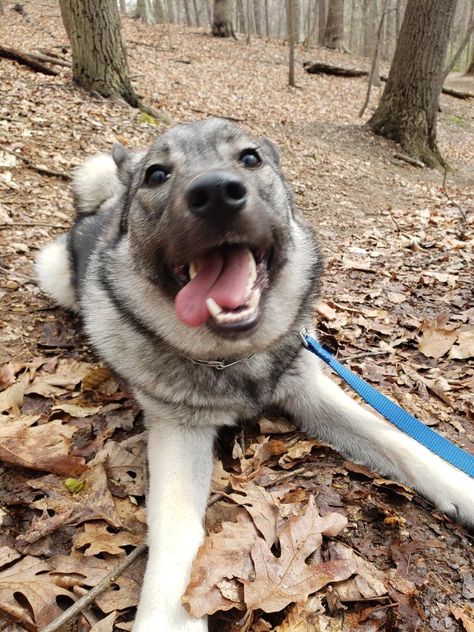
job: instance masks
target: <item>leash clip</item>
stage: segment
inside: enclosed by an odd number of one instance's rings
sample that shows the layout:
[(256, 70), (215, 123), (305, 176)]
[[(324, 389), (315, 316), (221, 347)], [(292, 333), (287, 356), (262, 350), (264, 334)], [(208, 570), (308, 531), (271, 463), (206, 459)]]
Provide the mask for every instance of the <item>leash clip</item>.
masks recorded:
[(307, 332), (306, 328), (303, 327), (299, 332), (299, 336), (301, 340), (303, 345), (305, 348), (309, 348), (309, 346), (307, 340), (306, 341)]

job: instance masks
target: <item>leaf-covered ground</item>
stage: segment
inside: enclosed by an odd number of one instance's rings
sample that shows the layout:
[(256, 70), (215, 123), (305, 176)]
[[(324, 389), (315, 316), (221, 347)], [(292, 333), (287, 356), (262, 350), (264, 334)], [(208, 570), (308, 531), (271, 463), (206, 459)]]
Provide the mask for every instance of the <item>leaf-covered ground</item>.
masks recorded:
[[(443, 174), (419, 169), (395, 159), (396, 147), (370, 135), (357, 116), (366, 88), (364, 80), (305, 75), (300, 62), (313, 59), (347, 62), (347, 57), (318, 49), (298, 52), (298, 89), (287, 88), (286, 50), (282, 42), (256, 40), (251, 43), (217, 40), (198, 28), (147, 26), (127, 18), (123, 23), (134, 85), (147, 103), (165, 112), (170, 123), (214, 115), (236, 118), (253, 134), (269, 136), (281, 146), (283, 167), (294, 187), (297, 204), (319, 234), (327, 265), (321, 300), (315, 312), (321, 337), (349, 366), (428, 423), (464, 447), (473, 450), (473, 265), (474, 123), (472, 103), (442, 96), (439, 130), (440, 144), (452, 167), (443, 186)], [(90, 589), (145, 537), (145, 495), (144, 432), (138, 407), (88, 348), (77, 319), (54, 307), (35, 285), (31, 263), (40, 245), (66, 228), (73, 217), (68, 182), (37, 168), (69, 174), (85, 155), (108, 148), (117, 139), (131, 147), (147, 145), (166, 124), (155, 125), (124, 104), (91, 96), (72, 86), (68, 67), (55, 77), (38, 74), (11, 61), (0, 60), (0, 322), (0, 630), (40, 630), (66, 606)], [(474, 558), (470, 536), (408, 489), (346, 461), (326, 447), (297, 433), (285, 420), (269, 418), (241, 433), (221, 437), (206, 522), (210, 534), (196, 562), (184, 603), (194, 614), (210, 613), (214, 631), (277, 631), (474, 630)], [(14, 11), (10, 1), (0, 23), (0, 42), (27, 52), (42, 51), (71, 60), (56, 1), (25, 2), (26, 16)], [(129, 568), (78, 620), (76, 630), (130, 630), (144, 566), (143, 559)]]

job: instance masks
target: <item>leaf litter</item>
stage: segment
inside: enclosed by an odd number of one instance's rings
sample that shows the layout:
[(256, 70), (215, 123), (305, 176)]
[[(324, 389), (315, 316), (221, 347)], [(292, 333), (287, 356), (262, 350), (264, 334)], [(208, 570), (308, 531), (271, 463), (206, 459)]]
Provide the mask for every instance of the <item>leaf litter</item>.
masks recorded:
[[(281, 145), (283, 166), (293, 185), (296, 202), (320, 236), (326, 263), (323, 297), (315, 309), (321, 339), (362, 376), (468, 450), (473, 448), (474, 399), (472, 276), (473, 183), (464, 167), (474, 160), (473, 126), (456, 128), (452, 117), (468, 118), (467, 105), (443, 96), (439, 130), (441, 148), (455, 169), (447, 178), (450, 195), (466, 212), (465, 222), (443, 191), (440, 174), (412, 169), (391, 160), (392, 144), (373, 137), (358, 124), (357, 112), (365, 91), (364, 81), (298, 75), (299, 91), (286, 88), (285, 43), (255, 39), (251, 46), (212, 38), (202, 29), (170, 25), (171, 48), (163, 45), (163, 27), (123, 20), (133, 78), (139, 93), (178, 122), (211, 114), (238, 117), (252, 134), (269, 136)], [(472, 630), (472, 542), (464, 531), (435, 512), (411, 490), (346, 461), (326, 447), (296, 431), (289, 421), (270, 416), (226, 441), (217, 461), (207, 519), (208, 536), (195, 562), (185, 601), (192, 612), (209, 613), (211, 630), (260, 632), (268, 630)], [(34, 284), (31, 261), (38, 246), (67, 227), (73, 215), (65, 183), (40, 175), (0, 146), (1, 331), (0, 336), (0, 479), (0, 624), (8, 629), (38, 630), (98, 581), (144, 538), (146, 473), (143, 426), (137, 406), (105, 367), (90, 363), (92, 355), (80, 333), (78, 319), (52, 307)], [(160, 129), (126, 106), (89, 96), (71, 86), (69, 69), (50, 79), (8, 62), (1, 62), (4, 97), (0, 103), (0, 128), (6, 149), (30, 158), (34, 164), (68, 172), (88, 153), (109, 149), (114, 139), (132, 147), (147, 145)], [(76, 622), (79, 630), (130, 629), (145, 565), (140, 559)], [(61, 47), (66, 43), (56, 3), (47, 0), (48, 11), (29, 3), (30, 23), (9, 7), (0, 27), (1, 41), (26, 50)], [(318, 57), (336, 62), (341, 55), (318, 49)], [(149, 46), (156, 47), (161, 69), (156, 73)], [(299, 49), (299, 62), (315, 55)]]

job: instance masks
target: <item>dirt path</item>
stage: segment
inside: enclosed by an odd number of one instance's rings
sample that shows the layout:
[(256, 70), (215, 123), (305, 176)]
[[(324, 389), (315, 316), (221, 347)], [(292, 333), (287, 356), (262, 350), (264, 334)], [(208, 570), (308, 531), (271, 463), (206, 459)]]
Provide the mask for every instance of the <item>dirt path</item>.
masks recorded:
[[(398, 148), (364, 129), (357, 114), (367, 89), (364, 80), (306, 75), (299, 62), (316, 58), (340, 61), (346, 57), (323, 50), (299, 51), (298, 89), (287, 88), (286, 49), (282, 43), (256, 40), (252, 44), (214, 39), (201, 29), (171, 26), (171, 46), (164, 29), (124, 20), (133, 83), (146, 102), (166, 112), (171, 121), (187, 121), (210, 115), (237, 118), (252, 134), (268, 136), (280, 145), (284, 170), (293, 185), (296, 203), (318, 232), (326, 261), (326, 274), (318, 316), (321, 337), (367, 379), (459, 443), (472, 448), (474, 442), (472, 389), (474, 368), (468, 359), (457, 360), (449, 348), (437, 359), (419, 351), (423, 332), (440, 337), (446, 327), (461, 332), (473, 324), (474, 312), (472, 306), (474, 163), (474, 117), (472, 103), (442, 96), (439, 120), (440, 147), (452, 166), (443, 188), (443, 174), (411, 166), (393, 157)], [(67, 180), (42, 174), (25, 161), (67, 174), (89, 153), (109, 149), (115, 139), (133, 147), (149, 144), (163, 126), (151, 124), (125, 105), (90, 96), (72, 86), (68, 68), (55, 78), (37, 74), (10, 61), (0, 60), (0, 363), (35, 360), (38, 356), (91, 359), (75, 318), (54, 307), (35, 285), (31, 263), (40, 245), (65, 229), (71, 221), (72, 209)], [(386, 615), (380, 626), (343, 629), (462, 630), (451, 609), (472, 603), (473, 544), (463, 530), (434, 514), (422, 499), (409, 500), (394, 486), (375, 485), (365, 474), (343, 468), (341, 458), (326, 449), (326, 476), (312, 491), (338, 494), (353, 526), (342, 539), (382, 570), (410, 565), (404, 576), (417, 590), (391, 597), (395, 614)], [(56, 2), (26, 3), (29, 21), (12, 10), (10, 2), (0, 24), (0, 42), (27, 51), (43, 48), (69, 59)], [(21, 513), (16, 512), (7, 544), (11, 545), (21, 527)], [(313, 467), (322, 454), (307, 454), (304, 467)], [(362, 605), (348, 604), (350, 616)], [(216, 629), (224, 630), (224, 623), (216, 618)]]

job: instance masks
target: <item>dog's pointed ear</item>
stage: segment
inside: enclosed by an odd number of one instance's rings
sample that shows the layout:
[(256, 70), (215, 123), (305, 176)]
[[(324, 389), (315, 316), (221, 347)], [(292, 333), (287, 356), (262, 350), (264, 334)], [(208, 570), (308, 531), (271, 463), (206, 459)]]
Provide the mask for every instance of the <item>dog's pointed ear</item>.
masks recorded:
[(125, 146), (118, 142), (115, 142), (112, 148), (112, 157), (119, 171), (123, 168), (124, 164), (130, 156), (131, 152)]
[(266, 138), (260, 138), (259, 141), (260, 145), (266, 152), (271, 158), (274, 163), (278, 165), (280, 161), (280, 152), (278, 146), (274, 143)]

